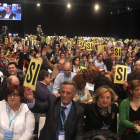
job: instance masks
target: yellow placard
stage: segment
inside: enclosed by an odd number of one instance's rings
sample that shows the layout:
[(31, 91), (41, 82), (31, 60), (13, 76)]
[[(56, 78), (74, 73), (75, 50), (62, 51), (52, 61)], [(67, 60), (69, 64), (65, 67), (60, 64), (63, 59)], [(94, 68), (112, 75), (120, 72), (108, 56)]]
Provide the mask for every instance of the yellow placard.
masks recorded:
[(46, 38), (46, 43), (49, 44), (50, 44), (50, 38)]
[(135, 48), (135, 52), (138, 52), (139, 51), (139, 47), (137, 45)]
[(65, 43), (66, 43), (66, 38), (62, 38), (62, 42)]
[(121, 57), (121, 47), (114, 47), (114, 56), (117, 57)]
[(50, 39), (50, 43), (51, 41), (53, 44), (54, 40), (54, 37), (51, 37)]
[(101, 53), (105, 50), (104, 49), (105, 45), (98, 45), (97, 48), (98, 52)]
[(12, 52), (8, 51), (6, 55), (6, 59), (10, 59), (12, 54)]
[(69, 41), (68, 40), (67, 45), (68, 50), (71, 50), (71, 42)]
[(86, 46), (86, 50), (91, 51), (92, 51), (93, 47), (92, 43), (93, 44), (92, 42), (87, 42)]
[(38, 46), (40, 42), (41, 41), (37, 41), (36, 39), (36, 46)]
[(31, 88), (31, 89), (35, 91), (36, 89), (36, 84), (38, 76), (42, 63), (42, 61), (32, 58), (31, 59), (28, 69), (24, 82), (24, 83), (25, 88), (27, 86)]
[(45, 42), (46, 41), (45, 36), (41, 36), (41, 42)]
[(80, 42), (83, 40), (77, 40), (77, 45), (80, 46)]
[(37, 36), (33, 35), (33, 40), (36, 40), (37, 38)]
[(73, 44), (74, 40), (72, 37), (70, 40), (71, 44)]
[(8, 38), (5, 38), (5, 44), (8, 44)]
[(127, 66), (121, 65), (116, 65), (116, 70), (114, 79), (114, 83), (123, 84), (124, 82), (125, 80), (126, 82), (127, 76)]
[(13, 43), (14, 43), (14, 37), (10, 37), (10, 42)]
[(86, 67), (82, 67), (81, 65), (80, 70), (82, 73), (87, 69)]
[(25, 39), (21, 39), (21, 43), (25, 46)]
[(79, 45), (81, 49), (85, 49), (84, 41), (80, 41), (78, 47)]

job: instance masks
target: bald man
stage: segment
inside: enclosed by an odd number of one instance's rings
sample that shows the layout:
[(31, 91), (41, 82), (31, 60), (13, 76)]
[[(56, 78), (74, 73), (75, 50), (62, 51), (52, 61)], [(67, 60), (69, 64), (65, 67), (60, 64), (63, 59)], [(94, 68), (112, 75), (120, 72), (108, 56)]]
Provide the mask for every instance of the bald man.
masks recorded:
[(14, 85), (19, 85), (19, 80), (17, 76), (13, 75), (12, 75), (8, 77), (6, 81), (7, 81), (7, 87), (13, 84)]

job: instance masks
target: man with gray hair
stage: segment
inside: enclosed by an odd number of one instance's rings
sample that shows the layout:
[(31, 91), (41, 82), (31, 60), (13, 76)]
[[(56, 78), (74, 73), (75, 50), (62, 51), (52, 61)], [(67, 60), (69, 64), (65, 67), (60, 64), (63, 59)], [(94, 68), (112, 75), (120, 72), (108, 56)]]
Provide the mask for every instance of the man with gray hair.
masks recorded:
[(59, 96), (60, 91), (60, 87), (63, 82), (67, 80), (70, 80), (71, 82), (72, 79), (76, 74), (70, 71), (72, 71), (72, 66), (71, 62), (67, 61), (65, 61), (63, 65), (63, 69), (64, 73), (62, 73), (58, 74), (56, 78), (55, 79), (53, 87), (53, 93), (57, 95), (55, 96)]
[(84, 114), (84, 109), (79, 105), (73, 101), (73, 99), (76, 93), (76, 86), (75, 82), (71, 81), (64, 81), (61, 85), (60, 93), (60, 97), (50, 96), (49, 96), (47, 100), (41, 102), (35, 99), (34, 98), (32, 90), (28, 87), (25, 87), (25, 91), (24, 94), (25, 96), (28, 100), (28, 106), (30, 110), (34, 113), (46, 113), (46, 118), (47, 118), (44, 126), (40, 134), (39, 140), (47, 140), (45, 139), (52, 140), (58, 140), (62, 139), (69, 140), (84, 140), (83, 122)]

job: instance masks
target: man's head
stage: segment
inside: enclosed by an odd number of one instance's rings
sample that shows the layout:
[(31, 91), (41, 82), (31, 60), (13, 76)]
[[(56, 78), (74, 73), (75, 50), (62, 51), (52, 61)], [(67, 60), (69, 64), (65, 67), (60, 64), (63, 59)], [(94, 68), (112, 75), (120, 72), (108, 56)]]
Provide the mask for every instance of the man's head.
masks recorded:
[(94, 64), (92, 63), (94, 63), (93, 59), (88, 59), (88, 66), (94, 66)]
[(3, 59), (4, 57), (4, 52), (1, 52), (0, 54), (0, 58)]
[(136, 56), (136, 52), (134, 51), (132, 51), (132, 57), (134, 58)]
[(65, 61), (65, 59), (60, 59), (58, 62), (58, 68), (59, 70), (63, 70), (63, 65)]
[(135, 62), (134, 67), (135, 72), (136, 71), (140, 71), (140, 60), (139, 60)]
[(61, 59), (65, 58), (65, 53), (63, 52), (61, 52), (60, 57)]
[(18, 66), (17, 65), (15, 62), (10, 62), (8, 65), (8, 71), (10, 75), (17, 75)]
[(10, 76), (6, 79), (7, 83), (7, 87), (11, 85), (19, 85), (19, 80), (17, 76), (13, 75)]
[(35, 53), (34, 56), (35, 59), (37, 59), (41, 56), (37, 53)]
[(111, 53), (110, 55), (110, 59), (113, 60), (115, 59), (114, 53)]
[(33, 57), (35, 53), (35, 50), (30, 50), (30, 55)]
[(11, 13), (12, 9), (12, 7), (11, 6), (7, 6), (6, 9), (6, 13), (9, 14)]
[(50, 85), (51, 80), (50, 77), (50, 73), (47, 71), (44, 70), (40, 71), (38, 78), (38, 81), (42, 81), (43, 82), (47, 85)]
[(63, 65), (63, 70), (66, 76), (69, 77), (71, 74), (72, 66), (71, 62), (67, 61), (65, 61), (65, 63)]
[(125, 49), (121, 50), (121, 56), (125, 56), (125, 50), (123, 50)]
[(99, 54), (97, 57), (98, 62), (99, 61), (102, 61), (102, 54)]
[(82, 60), (83, 62), (87, 62), (87, 55), (85, 54), (82, 55)]
[(66, 106), (70, 104), (74, 97), (76, 92), (76, 86), (75, 82), (71, 81), (65, 81), (61, 84), (60, 91), (60, 98), (62, 103)]
[(126, 56), (125, 59), (125, 63), (129, 66), (132, 64), (133, 60), (134, 59), (130, 56)]

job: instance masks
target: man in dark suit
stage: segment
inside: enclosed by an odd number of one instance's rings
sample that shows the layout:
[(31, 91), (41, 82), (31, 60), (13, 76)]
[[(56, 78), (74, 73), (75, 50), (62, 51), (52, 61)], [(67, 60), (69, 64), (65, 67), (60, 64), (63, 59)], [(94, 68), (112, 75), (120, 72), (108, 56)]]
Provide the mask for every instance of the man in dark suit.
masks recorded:
[(1, 12), (2, 18), (7, 19), (14, 19), (16, 16), (17, 15), (12, 12), (10, 11), (12, 11), (12, 7), (10, 6), (8, 6), (7, 5), (6, 10), (4, 10)]
[[(34, 99), (32, 90), (28, 87), (25, 88), (25, 92), (24, 94), (25, 96), (28, 100), (28, 105), (31, 111), (35, 113), (46, 113), (46, 121), (44, 126), (40, 133), (40, 135), (39, 140), (60, 140), (60, 138), (62, 138), (66, 140), (84, 140), (83, 124), (84, 110), (84, 109), (73, 101), (73, 97), (75, 96), (76, 90), (76, 86), (75, 82), (71, 81), (66, 81), (62, 83), (60, 91), (60, 97), (50, 96), (47, 98), (49, 99), (44, 102), (40, 102), (35, 99)], [(61, 133), (62, 135), (59, 134)]]
[(34, 97), (41, 101), (45, 101), (48, 97), (50, 94), (54, 96), (54, 94), (52, 94), (52, 92), (50, 88), (47, 86), (50, 85), (51, 79), (50, 80), (50, 75), (48, 71), (43, 70), (41, 71), (40, 72), (38, 78), (38, 80), (36, 85), (36, 89), (37, 90), (33, 91), (34, 95)]

